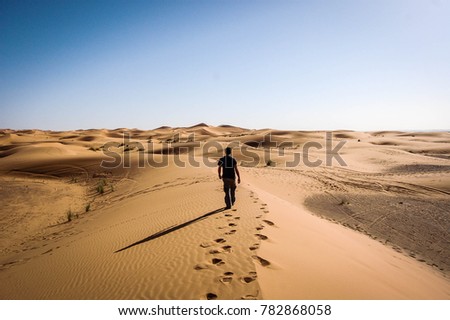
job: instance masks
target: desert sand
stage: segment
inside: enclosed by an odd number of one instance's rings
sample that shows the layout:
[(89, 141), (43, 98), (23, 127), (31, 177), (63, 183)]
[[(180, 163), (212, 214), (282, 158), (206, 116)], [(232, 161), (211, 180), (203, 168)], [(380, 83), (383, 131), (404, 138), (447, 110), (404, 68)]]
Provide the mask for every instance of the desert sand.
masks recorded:
[[(199, 125), (181, 128), (163, 127), (152, 130), (124, 129), (97, 129), (60, 132), (36, 130), (0, 130), (0, 299), (450, 299), (450, 132), (371, 132), (333, 131), (329, 147), (343, 146), (338, 151), (343, 163), (334, 158), (327, 164), (327, 133), (323, 131), (284, 131), (269, 129), (254, 130), (228, 126)], [(216, 161), (230, 144), (240, 166), (242, 181), (237, 190), (237, 202), (232, 209), (224, 210), (222, 184), (217, 175)]]

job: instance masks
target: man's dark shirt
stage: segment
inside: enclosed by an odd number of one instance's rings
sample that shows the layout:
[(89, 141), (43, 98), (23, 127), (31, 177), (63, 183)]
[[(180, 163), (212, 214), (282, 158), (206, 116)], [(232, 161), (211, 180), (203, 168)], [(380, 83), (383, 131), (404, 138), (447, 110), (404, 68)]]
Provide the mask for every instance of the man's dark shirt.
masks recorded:
[(236, 178), (235, 173), (235, 169), (237, 165), (237, 162), (233, 157), (229, 156), (225, 156), (221, 158), (220, 158), (218, 162), (218, 166), (222, 166), (223, 170), (222, 178), (234, 179), (235, 180)]

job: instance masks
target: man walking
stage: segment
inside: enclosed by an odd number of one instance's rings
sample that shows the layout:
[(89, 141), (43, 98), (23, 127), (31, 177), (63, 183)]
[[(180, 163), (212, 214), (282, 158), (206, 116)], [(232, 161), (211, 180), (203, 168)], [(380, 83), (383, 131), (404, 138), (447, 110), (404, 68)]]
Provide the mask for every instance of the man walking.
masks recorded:
[(218, 171), (219, 179), (222, 179), (224, 184), (225, 199), (226, 209), (230, 209), (235, 202), (236, 178), (236, 174), (238, 178), (238, 183), (241, 182), (240, 178), (240, 174), (237, 165), (237, 161), (231, 156), (232, 150), (229, 146), (225, 150), (225, 156), (219, 159), (218, 164)]

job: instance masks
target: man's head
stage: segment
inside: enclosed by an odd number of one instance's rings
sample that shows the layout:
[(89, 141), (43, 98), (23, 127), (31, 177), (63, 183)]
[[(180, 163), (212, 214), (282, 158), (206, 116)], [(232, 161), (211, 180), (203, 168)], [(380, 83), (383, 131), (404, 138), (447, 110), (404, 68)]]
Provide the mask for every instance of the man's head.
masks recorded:
[(228, 146), (225, 150), (225, 154), (227, 155), (231, 155), (232, 151), (233, 150), (229, 147)]

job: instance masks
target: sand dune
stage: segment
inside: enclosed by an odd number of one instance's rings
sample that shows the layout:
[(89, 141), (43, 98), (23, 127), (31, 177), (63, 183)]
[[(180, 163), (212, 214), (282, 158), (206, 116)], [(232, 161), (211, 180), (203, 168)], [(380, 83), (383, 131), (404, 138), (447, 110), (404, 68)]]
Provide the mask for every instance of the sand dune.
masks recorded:
[[(450, 246), (449, 242), (450, 218), (450, 134), (446, 132), (357, 132), (341, 130), (333, 133), (333, 147), (346, 140), (339, 154), (347, 166), (334, 162), (326, 166), (326, 133), (318, 131), (253, 130), (224, 125), (216, 127), (201, 123), (187, 128), (160, 127), (152, 130), (128, 129), (98, 129), (57, 132), (37, 130), (0, 130), (0, 254), (0, 298), (5, 299), (450, 299)], [(224, 210), (222, 186), (214, 164), (229, 144), (235, 147), (234, 154), (241, 166), (242, 182), (237, 191), (238, 202), (232, 210)], [(107, 151), (116, 152), (122, 164), (110, 167), (100, 166), (101, 161), (115, 161)], [(304, 149), (308, 142), (319, 143), (323, 148)], [(323, 161), (320, 166), (307, 166), (308, 162)]]

